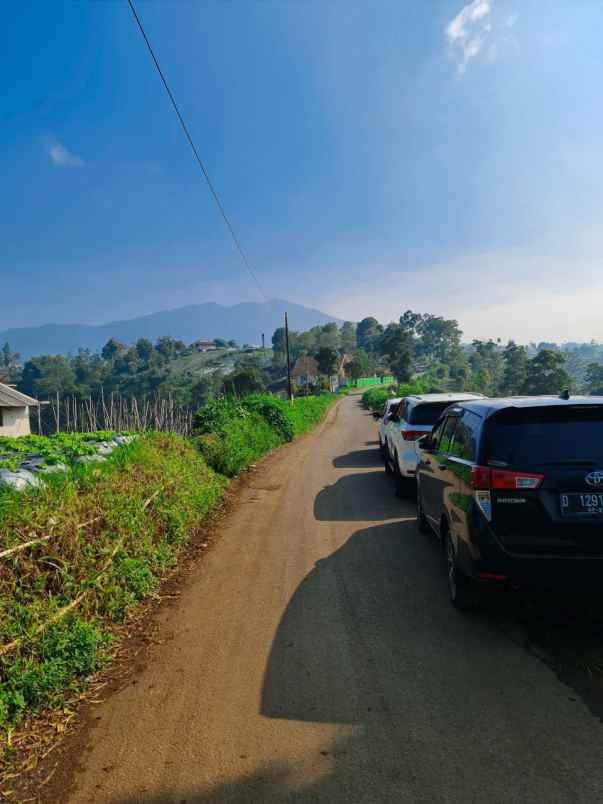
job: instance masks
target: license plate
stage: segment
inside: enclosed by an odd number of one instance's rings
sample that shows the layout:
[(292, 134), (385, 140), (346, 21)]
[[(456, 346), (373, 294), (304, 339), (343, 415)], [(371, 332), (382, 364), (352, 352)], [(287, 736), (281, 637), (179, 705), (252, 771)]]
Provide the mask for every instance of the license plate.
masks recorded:
[(586, 516), (603, 514), (603, 493), (569, 493), (560, 495), (560, 509), (562, 515), (582, 515)]

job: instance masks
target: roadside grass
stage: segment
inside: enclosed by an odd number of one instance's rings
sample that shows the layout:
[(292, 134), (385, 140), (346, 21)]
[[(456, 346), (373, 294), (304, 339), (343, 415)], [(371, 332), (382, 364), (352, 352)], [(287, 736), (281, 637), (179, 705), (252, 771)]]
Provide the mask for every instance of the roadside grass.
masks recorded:
[[(50, 478), (44, 487), (24, 494), (7, 489), (0, 492), (0, 543), (2, 551), (34, 539), (51, 538), (0, 559), (0, 731), (5, 733), (25, 715), (58, 703), (102, 663), (109, 643), (111, 623), (122, 621), (130, 604), (150, 593), (166, 570), (175, 563), (179, 548), (203, 521), (222, 494), (226, 481), (211, 470), (192, 445), (179, 437), (159, 434), (140, 438), (130, 446), (117, 450), (103, 466), (79, 469), (71, 474)], [(80, 601), (72, 610), (62, 613), (74, 600)]]
[[(0, 486), (0, 760), (10, 744), (12, 732), (24, 718), (48, 708), (58, 706), (86, 685), (86, 678), (102, 666), (110, 654), (112, 627), (123, 621), (130, 606), (153, 592), (160, 580), (177, 561), (179, 549), (201, 525), (222, 496), (230, 478), (271, 449), (305, 432), (322, 418), (338, 394), (299, 398), (292, 404), (268, 395), (255, 395), (239, 400), (228, 398), (205, 405), (195, 417), (196, 435), (191, 439), (157, 433), (144, 435), (112, 452), (102, 464), (73, 465), (73, 472), (47, 475), (42, 486), (23, 492)], [(79, 448), (85, 437), (59, 440), (61, 447)]]
[(198, 445), (209, 466), (230, 478), (271, 449), (304, 433), (319, 421), (337, 398), (337, 394), (326, 393), (321, 395), (296, 398), (292, 404), (273, 396), (260, 394), (251, 395), (240, 400), (228, 397), (210, 402), (199, 410), (194, 419), (194, 430)]

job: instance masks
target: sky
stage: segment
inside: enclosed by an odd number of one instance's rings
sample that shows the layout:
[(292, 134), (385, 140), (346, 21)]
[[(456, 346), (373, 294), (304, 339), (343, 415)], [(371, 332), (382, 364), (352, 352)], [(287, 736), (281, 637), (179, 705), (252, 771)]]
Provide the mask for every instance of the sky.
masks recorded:
[[(273, 0), (136, 1), (137, 10), (223, 203), (267, 297), (289, 299), (353, 321), (371, 314), (386, 323), (408, 309), (457, 318), (466, 338), (513, 338), (518, 341), (603, 340), (603, 166), (601, 85), (603, 78), (603, 5), (597, 0)], [(0, 329), (46, 323), (99, 323), (205, 301), (232, 303), (263, 300), (245, 270), (198, 170), (125, 0), (87, 2), (13, 3), (4, 15), (0, 68)]]

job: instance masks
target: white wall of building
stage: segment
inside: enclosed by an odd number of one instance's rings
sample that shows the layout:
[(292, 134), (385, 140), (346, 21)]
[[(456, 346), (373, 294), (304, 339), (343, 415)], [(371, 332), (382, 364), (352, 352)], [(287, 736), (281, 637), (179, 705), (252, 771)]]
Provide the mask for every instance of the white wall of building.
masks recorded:
[(16, 407), (14, 408), (0, 407), (0, 436), (8, 436), (12, 437), (26, 435), (30, 435), (30, 430), (29, 407)]

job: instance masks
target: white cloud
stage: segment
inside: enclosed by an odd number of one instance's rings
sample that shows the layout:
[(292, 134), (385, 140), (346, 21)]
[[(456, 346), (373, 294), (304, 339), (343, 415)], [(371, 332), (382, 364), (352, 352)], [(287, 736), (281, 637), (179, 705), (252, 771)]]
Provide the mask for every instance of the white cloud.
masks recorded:
[(449, 45), (457, 60), (457, 68), (460, 76), (464, 73), (469, 62), (479, 55), (492, 28), (489, 18), (491, 10), (490, 0), (473, 0), (469, 4), (465, 5), (446, 27), (445, 34)]
[(53, 142), (48, 145), (48, 154), (52, 162), (56, 165), (62, 167), (80, 167), (84, 165), (83, 159), (77, 155), (71, 152), (59, 142)]
[(463, 76), (470, 61), (481, 55), (484, 60), (491, 63), (495, 61), (505, 52), (509, 51), (509, 45), (516, 53), (519, 49), (519, 45), (510, 33), (520, 17), (517, 12), (508, 13), (504, 17), (500, 11), (496, 14), (493, 10), (493, 0), (473, 0), (464, 6), (445, 28), (445, 34), (449, 50), (456, 62), (458, 75)]

